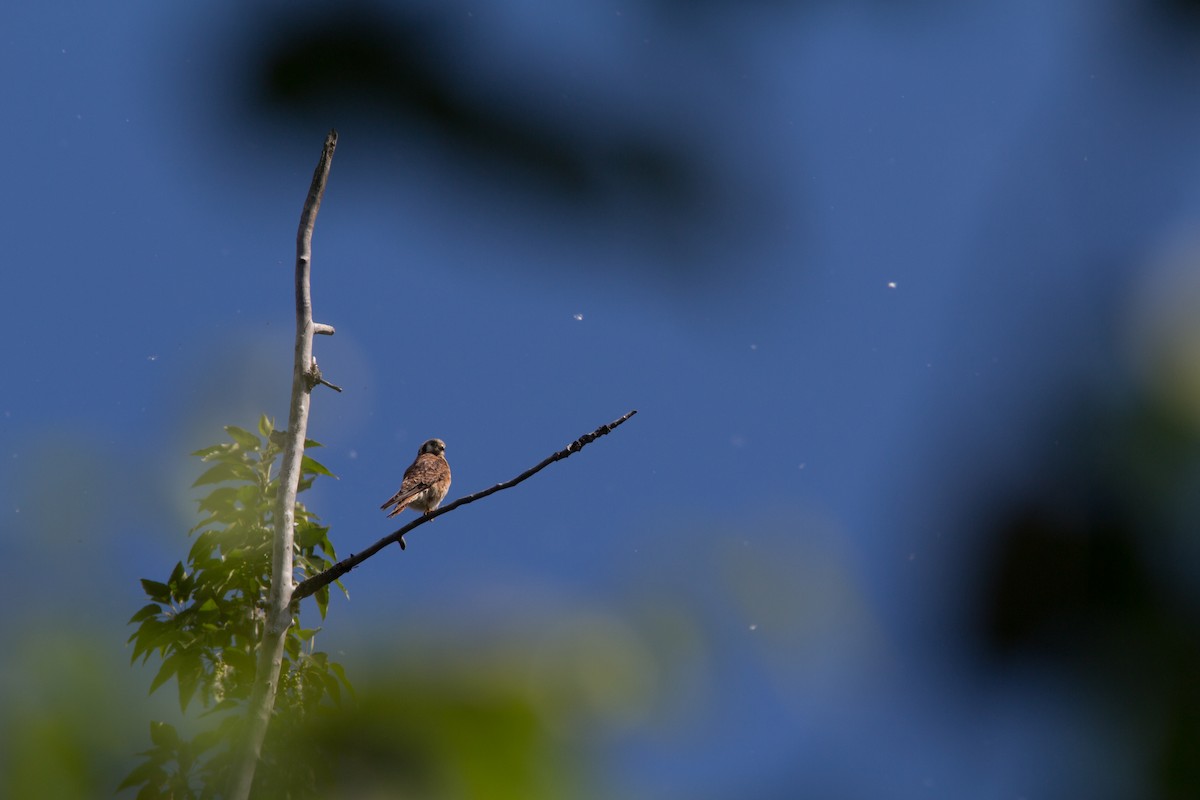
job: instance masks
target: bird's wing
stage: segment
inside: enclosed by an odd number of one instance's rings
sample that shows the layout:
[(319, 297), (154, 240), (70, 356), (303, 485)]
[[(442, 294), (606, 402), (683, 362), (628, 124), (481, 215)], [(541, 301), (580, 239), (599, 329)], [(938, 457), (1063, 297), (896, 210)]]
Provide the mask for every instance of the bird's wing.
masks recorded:
[(394, 504), (398, 505), (398, 510), (402, 510), (405, 504), (417, 494), (427, 488), (428, 484), (421, 483), (411, 486), (405, 481), (400, 490), (382, 505), (379, 508), (386, 509)]

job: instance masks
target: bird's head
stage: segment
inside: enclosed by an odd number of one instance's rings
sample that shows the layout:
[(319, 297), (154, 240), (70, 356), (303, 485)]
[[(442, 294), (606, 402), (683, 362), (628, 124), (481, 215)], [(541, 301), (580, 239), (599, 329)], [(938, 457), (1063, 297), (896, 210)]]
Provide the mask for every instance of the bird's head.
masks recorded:
[(440, 439), (434, 438), (428, 440), (421, 445), (418, 454), (431, 454), (439, 456), (443, 455), (446, 449), (444, 441)]

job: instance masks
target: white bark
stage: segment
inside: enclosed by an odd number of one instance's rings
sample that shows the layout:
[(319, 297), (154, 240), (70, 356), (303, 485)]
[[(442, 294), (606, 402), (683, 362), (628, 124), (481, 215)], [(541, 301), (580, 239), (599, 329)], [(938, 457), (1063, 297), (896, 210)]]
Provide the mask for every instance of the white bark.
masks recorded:
[(296, 327), (292, 386), (286, 444), (281, 467), (279, 492), (274, 519), (271, 584), (263, 636), (258, 655), (255, 683), (249, 704), (244, 749), (230, 788), (229, 797), (235, 800), (247, 800), (276, 698), (286, 635), (292, 620), (294, 513), (306, 436), (311, 390), (316, 383), (312, 350), (314, 333), (333, 334), (333, 327), (313, 322), (310, 289), (311, 239), (337, 140), (337, 131), (331, 131), (326, 140), (301, 216), (297, 237), (297, 252), (295, 273)]

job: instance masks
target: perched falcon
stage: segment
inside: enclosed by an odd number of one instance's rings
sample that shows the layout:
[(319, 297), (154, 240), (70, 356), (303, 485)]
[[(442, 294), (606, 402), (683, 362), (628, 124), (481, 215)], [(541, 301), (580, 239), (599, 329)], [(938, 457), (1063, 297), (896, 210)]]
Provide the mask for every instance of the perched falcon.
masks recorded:
[(435, 510), (447, 494), (451, 481), (451, 471), (444, 456), (445, 444), (442, 440), (434, 438), (423, 443), (414, 462), (405, 470), (399, 491), (381, 506), (381, 510), (396, 505), (387, 517), (392, 517), (409, 507), (425, 513)]

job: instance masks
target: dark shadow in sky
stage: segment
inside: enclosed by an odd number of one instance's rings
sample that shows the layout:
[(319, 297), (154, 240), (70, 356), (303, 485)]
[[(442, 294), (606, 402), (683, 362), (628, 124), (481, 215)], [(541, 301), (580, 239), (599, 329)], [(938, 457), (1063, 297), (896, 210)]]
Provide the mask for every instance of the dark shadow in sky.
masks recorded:
[[(245, 104), (238, 111), (251, 122), (279, 122), (316, 129), (333, 122), (402, 146), (386, 148), (420, 162), (436, 157), (451, 179), (480, 186), (476, 196), (511, 198), (511, 207), (529, 211), (529, 220), (582, 227), (603, 242), (620, 242), (642, 254), (635, 267), (614, 262), (613, 269), (634, 269), (677, 289), (727, 285), (734, 277), (727, 264), (739, 252), (738, 285), (757, 267), (746, 251), (763, 238), (754, 234), (775, 212), (758, 192), (764, 178), (730, 149), (719, 131), (702, 130), (696, 119), (706, 116), (701, 88), (670, 85), (679, 75), (647, 74), (643, 85), (598, 85), (559, 74), (572, 65), (538, 64), (533, 53), (521, 68), (485, 49), (459, 11), (385, 10), (367, 3), (298, 11), (290, 7), (259, 19), (232, 73)], [(697, 117), (685, 112), (700, 103)]]

